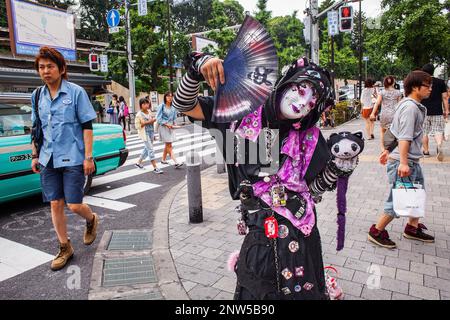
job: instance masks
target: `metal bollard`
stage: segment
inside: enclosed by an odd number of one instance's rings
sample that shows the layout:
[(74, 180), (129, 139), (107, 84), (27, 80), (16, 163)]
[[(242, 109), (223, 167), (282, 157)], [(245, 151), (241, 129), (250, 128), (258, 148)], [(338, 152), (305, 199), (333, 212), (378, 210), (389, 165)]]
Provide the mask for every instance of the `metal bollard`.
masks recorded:
[(187, 174), (188, 200), (189, 206), (189, 222), (195, 224), (203, 223), (202, 193), (201, 188), (201, 182), (200, 171), (201, 159), (199, 153), (194, 151), (189, 151), (186, 156)]
[(226, 168), (225, 161), (223, 158), (222, 154), (222, 150), (220, 150), (219, 146), (216, 146), (216, 157), (217, 161), (216, 162), (217, 168), (217, 172), (218, 174), (222, 174), (226, 173)]

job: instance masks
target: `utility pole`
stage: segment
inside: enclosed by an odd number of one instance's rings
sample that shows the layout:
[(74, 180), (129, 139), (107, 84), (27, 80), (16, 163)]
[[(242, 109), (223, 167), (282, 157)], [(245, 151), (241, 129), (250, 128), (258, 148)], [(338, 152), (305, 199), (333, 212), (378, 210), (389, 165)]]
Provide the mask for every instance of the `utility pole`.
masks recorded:
[(362, 27), (362, 3), (360, 0), (359, 5), (359, 94), (358, 98), (361, 99), (362, 93), (362, 71), (363, 47)]
[(129, 86), (130, 102), (130, 106), (133, 113), (137, 112), (135, 104), (135, 99), (136, 95), (135, 90), (135, 80), (134, 67), (132, 51), (131, 34), (131, 25), (130, 8), (131, 6), (129, 0), (125, 0), (125, 5), (127, 25), (126, 31), (127, 33), (127, 42), (128, 64), (128, 74)]
[(311, 16), (311, 51), (311, 60), (318, 65), (319, 65), (319, 51), (320, 47), (319, 34), (319, 20), (317, 17), (319, 13), (319, 7), (318, 0), (310, 0)]
[(169, 69), (169, 91), (173, 93), (173, 70), (172, 51), (172, 44), (171, 25), (171, 8), (169, 0), (166, 0), (167, 4), (168, 18), (168, 39), (169, 55), (168, 59)]

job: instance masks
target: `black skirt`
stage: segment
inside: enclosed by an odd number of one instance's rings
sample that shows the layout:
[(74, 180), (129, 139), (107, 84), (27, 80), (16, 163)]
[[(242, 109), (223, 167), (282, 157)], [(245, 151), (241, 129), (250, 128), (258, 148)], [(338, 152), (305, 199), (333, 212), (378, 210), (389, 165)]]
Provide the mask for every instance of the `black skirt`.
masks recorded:
[[(254, 213), (250, 213), (246, 222), (250, 232), (245, 237), (236, 266), (237, 282), (236, 290), (234, 300), (327, 300), (320, 234), (316, 225), (307, 238), (286, 219), (270, 210), (261, 210)], [(269, 239), (265, 234), (264, 223), (266, 218), (275, 216), (279, 226), (279, 236), (275, 239)]]

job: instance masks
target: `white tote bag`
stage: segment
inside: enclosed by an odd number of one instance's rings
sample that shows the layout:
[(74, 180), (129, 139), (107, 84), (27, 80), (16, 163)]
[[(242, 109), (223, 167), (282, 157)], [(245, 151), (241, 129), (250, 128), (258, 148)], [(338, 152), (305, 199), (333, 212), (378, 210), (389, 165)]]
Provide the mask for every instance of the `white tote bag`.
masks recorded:
[(408, 189), (402, 188), (400, 189), (393, 189), (393, 202), (394, 210), (399, 216), (404, 217), (421, 218), (425, 217), (426, 193), (424, 189)]
[(447, 120), (445, 126), (445, 131), (444, 136), (446, 141), (449, 141), (450, 139), (450, 120)]

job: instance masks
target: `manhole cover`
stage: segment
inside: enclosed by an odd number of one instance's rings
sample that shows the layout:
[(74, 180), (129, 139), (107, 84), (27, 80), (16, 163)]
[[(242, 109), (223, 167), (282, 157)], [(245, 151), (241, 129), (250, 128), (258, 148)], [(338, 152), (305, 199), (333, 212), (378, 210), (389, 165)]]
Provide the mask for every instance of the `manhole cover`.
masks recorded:
[(113, 232), (110, 242), (108, 246), (107, 250), (148, 250), (152, 248), (151, 239), (151, 232)]
[(154, 264), (152, 258), (149, 256), (144, 256), (140, 257), (127, 258), (113, 259), (104, 260), (103, 279), (103, 286), (107, 287), (151, 283), (156, 283), (157, 279)]

